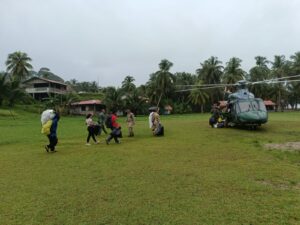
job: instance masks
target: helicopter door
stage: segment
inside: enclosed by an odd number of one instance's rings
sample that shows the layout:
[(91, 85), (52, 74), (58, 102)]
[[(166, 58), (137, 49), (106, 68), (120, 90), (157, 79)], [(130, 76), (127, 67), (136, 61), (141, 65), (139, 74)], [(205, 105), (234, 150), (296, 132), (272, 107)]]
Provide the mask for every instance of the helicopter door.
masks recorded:
[(232, 109), (234, 110), (231, 111), (231, 115), (234, 120), (238, 119), (237, 118), (237, 114), (241, 111), (240, 110), (238, 103), (239, 102), (235, 102), (233, 105)]

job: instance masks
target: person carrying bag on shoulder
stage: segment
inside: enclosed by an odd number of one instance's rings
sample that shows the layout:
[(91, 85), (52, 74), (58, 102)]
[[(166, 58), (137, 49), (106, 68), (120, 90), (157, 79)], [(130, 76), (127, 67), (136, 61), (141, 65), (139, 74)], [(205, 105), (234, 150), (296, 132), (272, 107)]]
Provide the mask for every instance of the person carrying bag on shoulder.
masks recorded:
[(119, 137), (122, 138), (121, 126), (117, 123), (117, 120), (116, 111), (114, 110), (111, 115), (108, 116), (107, 121), (109, 120), (110, 120), (110, 124), (107, 123), (109, 122), (106, 122), (107, 127), (109, 127), (112, 131), (108, 137), (107, 136), (106, 143), (108, 145), (110, 143), (111, 139), (114, 139), (115, 143), (119, 144), (121, 142), (118, 139)]

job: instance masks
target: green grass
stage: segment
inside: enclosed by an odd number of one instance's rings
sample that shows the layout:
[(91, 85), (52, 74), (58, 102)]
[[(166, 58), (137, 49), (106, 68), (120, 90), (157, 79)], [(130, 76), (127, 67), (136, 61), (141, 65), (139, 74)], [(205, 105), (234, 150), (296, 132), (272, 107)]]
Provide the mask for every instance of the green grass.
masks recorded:
[(213, 129), (208, 126), (208, 114), (178, 115), (161, 117), (165, 128), (165, 137), (152, 137), (148, 127), (148, 117), (138, 117), (134, 138), (127, 138), (124, 118), (120, 118), (124, 136), (120, 145), (112, 143), (108, 146), (104, 142), (104, 136), (100, 136), (101, 145), (84, 146), (87, 133), (83, 117), (62, 117), (58, 129), (59, 142), (56, 153), (46, 153), (43, 147), (48, 140), (40, 132), (40, 120), (39, 115), (20, 111), (14, 112), (14, 120), (6, 110), (0, 110), (0, 224), (55, 224), (60, 225), (75, 224), (88, 225), (113, 224), (146, 225), (171, 224), (300, 224), (300, 152), (286, 152), (275, 150), (264, 150), (264, 143), (282, 143), (290, 141), (300, 141), (300, 112), (270, 113), (268, 123), (256, 131), (237, 129)]

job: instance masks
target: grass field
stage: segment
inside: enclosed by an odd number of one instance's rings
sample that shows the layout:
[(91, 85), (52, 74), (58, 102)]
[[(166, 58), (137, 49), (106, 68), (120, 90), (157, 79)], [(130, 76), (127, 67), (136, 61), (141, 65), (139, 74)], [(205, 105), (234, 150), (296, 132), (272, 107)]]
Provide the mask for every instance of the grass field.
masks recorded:
[(18, 112), (14, 112), (14, 120), (8, 111), (0, 110), (0, 225), (17, 224), (93, 225), (110, 224), (146, 225), (173, 224), (184, 225), (205, 224), (300, 224), (300, 156), (299, 151), (266, 150), (263, 146), (267, 143), (284, 143), (290, 141), (300, 141), (300, 112), (270, 113), (268, 123), (255, 131), (227, 128), (213, 129), (208, 126), (208, 114), (176, 115), (161, 117), (165, 128), (165, 137), (152, 137), (148, 127), (147, 117), (138, 117), (134, 138), (127, 138), (124, 118), (120, 118), (124, 136), (120, 145), (112, 143), (108, 146), (104, 142), (104, 136), (99, 137), (100, 145), (84, 146), (87, 133), (83, 117), (62, 117), (59, 123), (58, 134), (59, 142), (56, 153), (46, 153), (43, 146), (47, 143), (47, 138), (40, 133), (40, 119), (38, 114)]

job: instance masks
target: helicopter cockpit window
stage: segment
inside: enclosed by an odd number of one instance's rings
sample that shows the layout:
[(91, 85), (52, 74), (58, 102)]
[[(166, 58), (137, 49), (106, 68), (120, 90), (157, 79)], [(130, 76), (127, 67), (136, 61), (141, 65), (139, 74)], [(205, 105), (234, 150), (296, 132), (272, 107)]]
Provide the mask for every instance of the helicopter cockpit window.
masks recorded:
[(266, 108), (263, 102), (264, 101), (258, 100), (253, 100), (255, 101), (251, 101), (252, 109), (255, 111), (259, 110), (260, 111), (266, 111)]
[(251, 102), (252, 104), (253, 110), (259, 110), (260, 109), (259, 104), (257, 101), (253, 101)]
[(240, 111), (243, 112), (247, 112), (252, 110), (252, 107), (250, 102), (239, 102)]
[(259, 105), (259, 109), (262, 111), (267, 111), (265, 105), (263, 101), (257, 101), (258, 105)]

